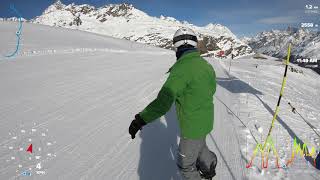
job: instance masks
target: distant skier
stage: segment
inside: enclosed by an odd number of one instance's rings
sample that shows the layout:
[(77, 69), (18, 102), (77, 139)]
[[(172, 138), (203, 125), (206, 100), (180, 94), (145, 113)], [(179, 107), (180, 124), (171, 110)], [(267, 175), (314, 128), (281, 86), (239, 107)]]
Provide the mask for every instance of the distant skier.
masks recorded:
[(76, 25), (78, 26), (82, 24), (82, 20), (80, 18), (80, 13), (77, 13), (76, 16), (75, 20), (74, 20)]
[(137, 132), (145, 125), (152, 122), (166, 113), (175, 101), (177, 115), (181, 132), (178, 152), (177, 157), (177, 165), (182, 175), (185, 180), (192, 180), (211, 179), (216, 175), (215, 170), (217, 163), (217, 158), (215, 154), (208, 149), (206, 142), (206, 136), (212, 131), (213, 127), (214, 111), (213, 96), (216, 90), (216, 80), (215, 72), (210, 64), (200, 57), (200, 53), (197, 49), (197, 38), (195, 33), (190, 28), (180, 28), (174, 35), (173, 42), (176, 52), (177, 61), (169, 70), (170, 74), (160, 91), (156, 99), (149, 104), (143, 111), (136, 115), (134, 120), (130, 123), (129, 132), (133, 140)]

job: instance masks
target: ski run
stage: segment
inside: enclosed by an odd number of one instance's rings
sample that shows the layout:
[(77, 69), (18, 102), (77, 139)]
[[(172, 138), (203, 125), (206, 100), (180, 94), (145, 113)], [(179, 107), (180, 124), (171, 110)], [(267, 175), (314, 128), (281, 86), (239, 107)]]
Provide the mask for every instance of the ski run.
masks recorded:
[[(157, 93), (167, 76), (166, 72), (175, 62), (175, 55), (173, 51), (153, 47), (125, 40), (75, 30), (24, 23), (21, 45), (18, 55), (12, 58), (5, 58), (16, 46), (14, 30), (17, 25), (13, 22), (0, 22), (1, 31), (0, 36), (0, 154), (0, 179), (24, 179), (25, 171), (32, 172), (32, 179), (89, 179), (140, 180), (181, 180), (175, 163), (179, 134), (174, 107), (163, 117), (143, 128), (135, 140), (131, 140), (128, 131), (128, 127), (135, 114), (156, 97)], [(283, 62), (273, 58), (255, 59), (251, 56), (245, 56), (234, 60), (226, 59), (205, 58), (213, 66), (217, 75), (217, 89), (214, 100), (215, 108), (215, 116), (214, 129), (207, 138), (208, 147), (218, 155), (217, 175), (214, 179), (220, 180), (265, 179), (320, 179), (320, 171), (314, 168), (305, 158), (296, 153), (293, 163), (287, 169), (283, 166), (290, 159), (295, 138), (306, 144), (310, 151), (312, 147), (319, 149), (319, 138), (297, 113), (293, 113), (289, 103), (293, 105), (303, 118), (313, 125), (316, 132), (320, 126), (320, 77), (311, 70), (289, 64), (288, 78), (280, 108), (279, 116), (272, 133), (273, 142), (279, 155), (280, 168), (276, 168), (276, 158), (270, 152), (268, 168), (261, 168), (262, 159), (259, 152), (254, 160), (252, 167), (246, 168), (257, 144), (255, 140), (262, 144), (265, 139), (273, 116), (280, 90), (284, 68)], [(25, 149), (33, 142), (34, 153), (27, 154)]]

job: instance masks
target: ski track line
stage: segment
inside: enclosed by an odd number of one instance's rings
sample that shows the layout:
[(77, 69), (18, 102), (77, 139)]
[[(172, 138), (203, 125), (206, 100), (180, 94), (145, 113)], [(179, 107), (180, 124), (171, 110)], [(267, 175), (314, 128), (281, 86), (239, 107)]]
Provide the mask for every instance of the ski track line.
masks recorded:
[[(65, 105), (74, 101), (78, 101), (81, 99), (77, 98), (74, 98), (70, 101), (68, 101), (62, 105), (55, 111), (51, 113), (47, 114), (46, 115), (49, 120), (39, 124), (37, 126), (33, 126), (33, 128), (43, 127), (52, 121), (55, 120), (55, 121), (63, 119), (63, 115), (61, 115), (57, 116), (58, 115), (58, 111), (64, 108)], [(103, 101), (105, 97), (109, 95), (111, 97), (113, 97), (113, 95), (111, 95), (107, 93), (108, 94), (105, 94), (101, 97), (97, 97), (95, 103), (88, 103), (91, 104), (95, 104), (100, 101)], [(77, 114), (77, 117), (88, 112), (93, 109), (95, 109), (96, 105), (95, 107), (94, 105), (85, 112), (83, 111), (79, 114)], [(59, 117), (57, 118), (49, 119), (51, 118), (49, 118), (52, 113), (53, 116), (57, 113), (56, 117)], [(134, 91), (128, 91), (133, 93), (131, 94), (134, 95)], [(134, 88), (137, 90), (140, 88), (138, 87)], [(127, 96), (128, 95), (123, 95), (123, 97)], [(118, 93), (118, 91), (115, 91), (115, 93)], [(78, 119), (74, 117), (73, 117), (73, 119)], [(88, 92), (87, 94), (91, 93), (92, 92)], [(116, 101), (117, 101), (117, 99), (113, 100)], [(9, 140), (5, 141), (8, 142), (9, 142)], [(0, 144), (3, 145), (4, 145), (4, 143)]]
[[(119, 157), (123, 155), (123, 153), (127, 148), (128, 150), (129, 145), (132, 144), (133, 139), (132, 141), (128, 136), (124, 136), (125, 138), (123, 139), (125, 139), (121, 144), (117, 144), (118, 147), (114, 148), (113, 150), (109, 150), (108, 154), (109, 153), (110, 155), (110, 152), (115, 153), (114, 155), (109, 158), (111, 159), (107, 158), (103, 158), (103, 159), (98, 165), (95, 169), (99, 171), (98, 172), (97, 174), (102, 174), (104, 169), (103, 170), (102, 166), (105, 161), (111, 160), (115, 160), (119, 158)], [(117, 163), (121, 165), (123, 165), (124, 164), (119, 161)], [(123, 170), (125, 170), (124, 168)]]
[[(126, 140), (129, 138), (126, 136), (122, 136), (117, 144), (106, 153), (104, 154), (102, 158), (98, 161), (90, 168), (79, 178), (82, 179), (87, 179), (90, 174), (102, 166), (105, 161), (109, 160), (108, 156), (109, 157), (111, 157), (115, 158), (121, 156), (121, 153), (128, 147), (131, 142), (131, 140)], [(119, 152), (119, 149), (117, 149), (121, 146), (118, 145), (122, 145)], [(125, 143), (124, 146), (121, 144)], [(116, 154), (115, 156), (113, 155)]]
[[(64, 94), (62, 93), (64, 92), (60, 92), (60, 95)], [(114, 66), (111, 67), (116, 68)], [(68, 93), (67, 89), (66, 92)], [(14, 107), (11, 108), (14, 109)], [(83, 82), (82, 84), (84, 84)], [(48, 82), (48, 84), (49, 84), (49, 83)], [(79, 84), (80, 84), (80, 83), (79, 82)]]
[[(106, 160), (108, 159), (102, 160), (104, 159), (100, 160), (100, 162), (97, 162), (92, 170), (89, 171), (88, 169), (88, 172), (85, 174), (91, 174), (92, 171), (94, 171), (99, 168), (101, 163), (102, 163)], [(154, 86), (153, 83), (146, 82), (148, 83), (144, 83), (143, 87), (145, 88), (149, 88), (150, 87), (145, 87), (145, 84), (147, 84), (151, 87)], [(126, 107), (127, 105), (127, 103), (123, 103), (119, 105), (122, 106)], [(133, 96), (133, 98), (136, 93), (135, 91), (131, 91)], [(118, 157), (121, 153), (121, 151), (122, 153), (124, 149), (120, 151), (120, 153), (117, 153), (119, 154), (114, 157)], [(123, 94), (123, 98), (128, 97), (128, 94), (124, 95)], [(142, 88), (138, 87), (135, 89), (138, 90)], [(111, 153), (110, 152), (108, 153), (103, 157), (107, 156), (109, 156), (107, 155)], [(114, 148), (109, 151), (113, 152), (114, 150)], [(153, 92), (157, 91), (158, 90), (154, 90)], [(86, 176), (88, 175), (84, 175), (82, 176)], [(153, 87), (152, 89), (154, 89)], [(139, 90), (138, 92), (140, 92)], [(129, 97), (131, 97), (130, 95)], [(120, 99), (122, 99), (121, 97)], [(117, 109), (119, 109), (118, 107)]]
[[(126, 161), (126, 163), (121, 163), (122, 165), (125, 164), (125, 167), (123, 168), (122, 169), (118, 174), (118, 180), (123, 179), (128, 179), (131, 175), (132, 177), (132, 175), (127, 172), (131, 172), (132, 174), (132, 172), (136, 173), (136, 172), (138, 168), (137, 168), (137, 163), (135, 163), (139, 161), (137, 157), (139, 156), (135, 156), (135, 158), (134, 159), (130, 161)], [(136, 168), (131, 169), (133, 168), (130, 167), (136, 167)], [(126, 177), (126, 176), (130, 176), (129, 177)], [(121, 176), (125, 176), (125, 177), (123, 177)]]
[[(218, 129), (223, 129), (227, 130), (228, 133), (224, 133), (220, 131), (218, 133), (220, 134), (214, 139), (218, 139), (216, 141), (216, 148), (219, 150), (215, 152), (220, 152), (220, 153), (216, 155), (221, 156), (223, 156), (218, 159), (220, 159), (220, 167), (222, 167), (223, 167), (223, 168), (221, 172), (223, 172), (217, 176), (224, 179), (230, 179), (230, 176), (225, 177), (225, 175), (229, 174), (231, 175), (231, 179), (235, 180), (235, 177), (240, 177), (233, 174), (236, 172), (233, 170), (238, 169), (234, 167), (235, 164), (237, 168), (241, 163), (237, 162), (237, 159), (233, 157), (236, 153), (241, 151), (236, 150), (234, 146), (236, 142), (233, 141), (237, 141), (235, 136), (234, 132), (230, 132), (233, 127), (232, 128), (230, 122), (233, 119), (229, 118), (228, 118), (226, 122), (226, 119), (218, 119), (225, 122), (222, 123), (224, 124), (215, 123), (216, 125), (216, 129), (219, 127)], [(225, 110), (223, 111), (220, 110), (219, 113), (223, 113), (226, 114), (229, 112)], [(231, 149), (232, 149), (232, 153), (227, 151)], [(226, 123), (230, 123), (226, 126), (225, 125)], [(225, 138), (221, 138), (222, 135)], [(220, 144), (223, 142), (222, 146)], [(221, 107), (223, 106), (221, 103)], [(224, 165), (221, 164), (222, 162)], [(222, 158), (223, 161), (221, 161)], [(223, 139), (225, 140), (220, 140)], [(231, 158), (231, 163), (230, 161)], [(222, 166), (227, 166), (225, 167)]]
[(105, 121), (103, 117), (99, 124), (89, 131), (88, 130), (86, 134), (79, 137), (77, 137), (77, 140), (70, 144), (65, 146), (64, 147), (59, 149), (56, 153), (57, 154), (63, 153), (67, 151), (72, 148), (74, 148), (81, 143), (83, 143), (83, 140), (87, 138), (92, 138), (92, 135), (93, 137), (95, 133), (98, 133), (103, 130), (110, 125), (109, 121)]
[[(98, 124), (96, 127), (96, 129), (92, 130), (92, 131), (97, 133), (104, 129), (104, 127), (115, 127), (112, 125), (117, 123), (114, 123), (110, 124), (109, 122), (105, 122), (103, 119), (102, 123)], [(122, 101), (120, 102), (118, 107), (114, 107), (115, 109), (119, 109), (119, 112), (119, 113), (118, 112), (118, 111), (116, 111), (112, 114), (120, 114), (121, 114), (121, 110), (120, 110), (121, 108), (119, 107), (127, 107), (127, 104), (129, 104), (129, 102), (133, 100), (130, 99), (134, 99), (134, 96), (128, 96), (133, 98), (129, 99), (127, 97), (126, 101)], [(81, 138), (79, 138), (83, 140), (83, 138), (89, 139), (88, 140), (88, 141), (92, 140), (93, 137), (92, 136), (94, 135), (87, 133), (89, 134), (85, 136)], [(73, 147), (68, 147), (68, 149), (72, 149), (71, 148), (75, 149), (75, 147), (80, 143), (78, 143), (70, 145)], [(74, 151), (72, 150), (69, 152), (71, 153)], [(130, 91), (133, 92), (134, 95), (134, 91)], [(118, 99), (117, 102), (119, 102)], [(127, 102), (128, 102), (128, 103), (124, 103)], [(125, 96), (127, 96), (126, 94)], [(92, 137), (91, 139), (90, 137), (91, 137)], [(68, 146), (70, 146), (69, 144)]]
[[(54, 112), (49, 112), (49, 113), (47, 112), (43, 113), (43, 115), (44, 117), (40, 119), (47, 119), (51, 116), (49, 115), (54, 115), (56, 113), (60, 110), (63, 109), (65, 105), (71, 102), (79, 101), (80, 99), (77, 97), (73, 98), (68, 98), (71, 100), (68, 100), (64, 103), (58, 107), (56, 109)], [(34, 128), (40, 127), (40, 126), (45, 124), (45, 123), (49, 121), (44, 121), (46, 122), (43, 122), (39, 124), (38, 125), (33, 127)], [(63, 92), (63, 91), (58, 94), (55, 95), (64, 95), (64, 93), (65, 92), (69, 92), (67, 90), (66, 91)], [(26, 101), (27, 99), (23, 100), (21, 101)], [(66, 96), (69, 97), (71, 96)], [(85, 91), (84, 89), (83, 91)], [(13, 107), (12, 109), (14, 109)], [(8, 112), (7, 114), (9, 114)]]
[[(41, 123), (36, 126), (32, 127), (34, 128), (41, 127), (46, 125), (55, 119), (52, 119), (48, 118), (48, 115), (49, 117), (52, 113), (52, 116), (57, 116), (54, 114), (57, 114), (58, 115), (60, 110), (63, 110), (66, 105), (69, 104), (78, 102), (82, 100), (81, 98), (77, 97), (76, 97), (68, 101), (56, 109), (54, 112), (47, 114), (47, 118), (44, 119), (50, 119), (46, 121)], [(101, 101), (103, 101), (107, 98), (110, 99), (108, 98), (114, 97), (114, 95), (119, 93), (118, 89), (117, 91), (116, 89), (113, 94), (110, 94), (109, 92), (102, 95), (103, 96), (96, 97), (94, 101), (87, 104), (87, 105), (92, 104), (96, 104)], [(103, 89), (102, 92), (103, 92), (107, 91)], [(90, 94), (93, 92), (90, 92), (86, 94)], [(102, 104), (101, 106), (105, 105), (106, 104)], [(83, 114), (83, 112), (82, 112), (79, 114)], [(83, 97), (85, 95), (84, 93)], [(125, 89), (124, 87), (123, 89)], [(75, 119), (74, 117), (73, 119)]]
[[(82, 143), (84, 143), (84, 141), (92, 142), (94, 137), (93, 136), (94, 134), (99, 133), (103, 130), (105, 130), (105, 124), (103, 127), (99, 126), (95, 126), (97, 127), (101, 127), (97, 129), (95, 133), (88, 133), (89, 135), (85, 137), (87, 138), (86, 140), (82, 139)], [(92, 161), (94, 159), (101, 159), (97, 156), (99, 156), (99, 154), (95, 155), (91, 154), (89, 159), (84, 160), (84, 163)], [(71, 147), (67, 149), (73, 148), (74, 149), (68, 152), (69, 153), (73, 154), (75, 149), (76, 151), (76, 146), (80, 144), (81, 143), (79, 143), (72, 145), (75, 147)], [(115, 138), (126, 139), (128, 138), (128, 136), (124, 136), (122, 135), (128, 133), (126, 132), (123, 133), (117, 137)], [(68, 174), (72, 173), (78, 169), (76, 168), (75, 168), (70, 172)], [(78, 163), (80, 164), (76, 167), (82, 166), (82, 163)], [(106, 125), (110, 125), (108, 122)], [(88, 139), (90, 135), (91, 138), (89, 139)], [(112, 127), (116, 127), (114, 126), (112, 125)], [(119, 143), (121, 143), (120, 141)]]
[[(216, 142), (217, 147), (213, 148), (218, 150), (215, 151), (222, 153), (217, 155), (220, 160), (220, 164), (218, 164), (217, 169), (221, 169), (220, 173), (217, 174), (217, 178), (222, 179), (231, 179), (235, 180), (236, 177), (241, 177), (242, 180), (246, 177), (242, 176), (245, 174), (243, 167), (238, 167), (243, 165), (243, 160), (241, 156), (241, 147), (239, 146), (239, 142), (238, 135), (233, 131), (237, 128), (233, 126), (235, 124), (229, 121), (234, 121), (234, 117), (229, 114), (227, 108), (221, 103), (217, 103), (215, 112), (216, 118), (213, 134), (212, 134)], [(229, 107), (235, 99), (234, 95), (227, 90), (217, 84), (217, 88), (216, 95), (226, 103)], [(213, 60), (212, 64), (215, 70), (218, 77), (229, 78), (228, 74), (226, 70), (217, 60)], [(232, 154), (230, 151), (232, 148)]]
[[(78, 138), (78, 140), (73, 143), (66, 146), (62, 149), (61, 149), (56, 153), (64, 152), (71, 148), (76, 146), (84, 140), (84, 139), (92, 137), (94, 134), (99, 132), (103, 130), (104, 130), (105, 127), (109, 127), (110, 125), (109, 121), (102, 120), (100, 124), (95, 128), (87, 133), (87, 134), (82, 136)], [(111, 105), (113, 101), (115, 101), (120, 102), (117, 100), (124, 98), (124, 97), (128, 97), (128, 95), (129, 94), (121, 93), (123, 94), (119, 99), (117, 95), (117, 99), (114, 99), (111, 103)], [(125, 105), (127, 104), (123, 103), (118, 104), (121, 106), (122, 105), (127, 106)], [(112, 114), (116, 114), (118, 112), (116, 111), (114, 112), (112, 112)], [(135, 91), (128, 91), (131, 92), (133, 94), (135, 94)], [(134, 88), (138, 90), (140, 88), (138, 87)], [(116, 122), (112, 122), (115, 124), (116, 124)], [(130, 97), (135, 97), (133, 96), (129, 96)], [(111, 126), (112, 128), (112, 123)], [(119, 109), (118, 107), (117, 109)], [(109, 115), (110, 117), (110, 114)]]
[[(243, 155), (241, 149), (241, 144), (239, 139), (241, 136), (237, 130), (235, 122), (237, 122), (233, 114), (231, 114), (231, 117), (233, 118), (230, 118), (232, 127), (233, 129), (233, 135), (236, 140), (238, 146), (236, 146), (237, 148), (238, 156), (241, 156), (237, 158), (237, 165), (238, 163), (241, 167), (242, 168), (237, 170), (241, 173), (241, 178), (243, 179), (247, 179), (246, 175), (245, 177), (246, 172), (244, 168), (245, 167), (245, 163), (243, 157)], [(237, 104), (236, 101), (237, 103), (240, 99), (240, 95), (237, 94), (231, 94), (232, 93), (227, 91), (225, 92), (232, 95), (229, 96), (233, 97), (229, 103), (229, 107), (232, 103), (233, 105), (233, 106)], [(224, 69), (225, 77), (230, 77), (230, 74)], [(233, 88), (237, 88), (230, 82), (228, 86)], [(227, 108), (226, 110), (229, 115), (229, 112)], [(220, 66), (220, 68), (224, 68), (223, 66)], [(241, 126), (243, 126), (242, 124)]]
[[(236, 119), (233, 114), (231, 116), (233, 117), (231, 121), (233, 129), (233, 132), (235, 132), (234, 134), (237, 141), (237, 143), (239, 150), (238, 148), (240, 155), (241, 153), (241, 157), (243, 157), (243, 154), (241, 150), (241, 144), (239, 139), (241, 136), (241, 135), (236, 128), (236, 125), (234, 121), (236, 121)], [(240, 161), (241, 170), (243, 177), (243, 179), (246, 173), (245, 172), (245, 168), (244, 170), (245, 165), (244, 161)], [(241, 126), (245, 128), (242, 124)], [(235, 104), (234, 102), (233, 104)]]
[[(94, 129), (89, 130), (89, 132), (85, 135), (81, 136), (78, 140), (73, 143), (66, 146), (61, 153), (64, 152), (68, 151), (69, 153), (73, 153), (76, 149), (76, 148), (79, 144), (83, 144), (85, 140), (90, 142), (95, 139), (95, 134), (97, 134), (101, 132), (107, 128), (108, 127), (116, 127), (113, 125), (116, 125), (116, 122), (112, 123), (109, 123), (114, 121), (105, 121), (103, 117), (102, 119), (99, 124), (94, 127)], [(115, 114), (117, 114), (117, 112), (112, 113)], [(120, 111), (119, 112), (120, 114)], [(59, 152), (60, 154), (60, 151)]]
[[(96, 155), (92, 153), (88, 156), (86, 156), (90, 158), (86, 159), (85, 159), (81, 162), (77, 163), (77, 166), (74, 166), (72, 170), (67, 173), (63, 174), (62, 179), (67, 179), (67, 176), (71, 175), (71, 177), (74, 173), (75, 172), (79, 169), (78, 168), (83, 166), (86, 167), (85, 165), (88, 165), (85, 163), (89, 163), (94, 159), (100, 159), (99, 156), (99, 154), (96, 154)], [(125, 137), (123, 136), (121, 136), (120, 139)], [(68, 152), (71, 154), (73, 154), (73, 152)]]
[(136, 54), (155, 55), (161, 56), (164, 55), (169, 55), (172, 53), (171, 52), (147, 51), (136, 51), (121, 49), (100, 48), (99, 48), (73, 48), (71, 49), (58, 50), (56, 49), (36, 50), (26, 50), (22, 52), (20, 52), (18, 56), (19, 58), (24, 57), (35, 57), (52, 55), (56, 55), (75, 54), (80, 54), (99, 53), (108, 53), (127, 54)]

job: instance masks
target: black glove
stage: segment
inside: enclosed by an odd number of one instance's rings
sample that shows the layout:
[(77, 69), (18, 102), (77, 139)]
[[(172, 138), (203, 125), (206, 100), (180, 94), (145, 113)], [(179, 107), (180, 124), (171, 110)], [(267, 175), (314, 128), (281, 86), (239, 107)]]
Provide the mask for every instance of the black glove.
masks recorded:
[(137, 132), (142, 129), (143, 126), (146, 125), (146, 121), (145, 123), (142, 118), (141, 118), (139, 114), (135, 115), (135, 118), (131, 123), (129, 127), (129, 134), (130, 134), (132, 139), (134, 139)]

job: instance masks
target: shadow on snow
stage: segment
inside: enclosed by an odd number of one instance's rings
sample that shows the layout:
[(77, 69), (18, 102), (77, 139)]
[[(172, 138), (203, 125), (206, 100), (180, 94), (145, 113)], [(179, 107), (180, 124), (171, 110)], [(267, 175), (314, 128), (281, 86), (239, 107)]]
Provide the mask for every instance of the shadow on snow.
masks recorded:
[[(273, 111), (271, 107), (260, 98), (259, 95), (263, 95), (264, 94), (260, 91), (256, 89), (247, 83), (233, 76), (229, 76), (229, 78), (217, 78), (217, 84), (226, 89), (230, 92), (233, 93), (246, 93), (255, 95), (256, 97), (262, 104), (265, 108), (271, 115), (270, 117), (273, 117), (275, 112)], [(279, 116), (277, 116), (277, 120), (286, 130), (292, 139), (296, 139), (298, 144), (299, 142), (301, 149), (303, 149), (303, 145), (304, 143), (282, 118)], [(310, 164), (314, 166), (314, 162), (312, 158), (308, 156), (304, 156), (305, 160), (309, 162)], [(308, 153), (310, 152), (305, 152)]]
[(169, 179), (179, 180), (180, 178), (179, 172), (176, 163), (176, 153), (178, 145), (177, 142), (177, 138), (179, 135), (178, 126), (178, 122), (176, 117), (175, 110), (173, 105), (169, 112), (165, 116), (166, 124), (163, 123), (158, 119), (144, 127), (140, 134), (142, 140), (140, 150), (140, 158), (138, 170), (138, 173), (140, 177), (140, 180), (171, 180)]

